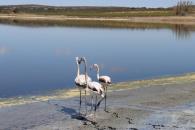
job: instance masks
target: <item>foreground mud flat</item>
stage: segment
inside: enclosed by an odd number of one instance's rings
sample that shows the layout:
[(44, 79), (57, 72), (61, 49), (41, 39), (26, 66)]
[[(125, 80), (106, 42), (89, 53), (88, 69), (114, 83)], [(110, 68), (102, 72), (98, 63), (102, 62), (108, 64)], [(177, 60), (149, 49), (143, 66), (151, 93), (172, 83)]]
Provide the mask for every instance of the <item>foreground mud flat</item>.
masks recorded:
[[(83, 116), (78, 116), (79, 98), (74, 96), (68, 95), (68, 98), (53, 96), (49, 98), (36, 98), (30, 99), (35, 102), (30, 102), (11, 105), (6, 101), (9, 105), (0, 106), (0, 129), (5, 130), (44, 130), (50, 130), (79, 129), (83, 130), (88, 129), (115, 129), (150, 130), (154, 129), (175, 130), (182, 130), (187, 129), (191, 130), (195, 129), (195, 88), (194, 75), (192, 74), (176, 77), (170, 77), (152, 80), (136, 81), (129, 83), (120, 83), (112, 87), (112, 91), (108, 92), (108, 112), (103, 112), (104, 101), (97, 111), (95, 122), (93, 116), (89, 109), (91, 104), (88, 104), (88, 110), (87, 117)], [(84, 107), (82, 107), (82, 112), (85, 113)]]

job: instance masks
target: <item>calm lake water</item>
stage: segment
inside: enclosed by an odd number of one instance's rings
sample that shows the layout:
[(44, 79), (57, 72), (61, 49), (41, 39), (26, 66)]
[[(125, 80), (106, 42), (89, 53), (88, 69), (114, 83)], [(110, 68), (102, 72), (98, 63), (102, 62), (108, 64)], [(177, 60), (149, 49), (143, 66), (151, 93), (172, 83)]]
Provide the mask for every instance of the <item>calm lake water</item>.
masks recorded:
[[(97, 63), (101, 65), (101, 74), (110, 75), (114, 83), (124, 81), (144, 79), (149, 79), (155, 77), (169, 75), (176, 75), (191, 72), (195, 72), (195, 32), (192, 31), (180, 36), (180, 35), (172, 30), (164, 28), (160, 29), (123, 29), (101, 28), (61, 27), (27, 27), (7, 25), (0, 25), (0, 98), (35, 94), (47, 92), (53, 90), (67, 88), (73, 88), (76, 71), (75, 56), (84, 56), (88, 59), (88, 64)], [(89, 73), (95, 81), (95, 70)]]

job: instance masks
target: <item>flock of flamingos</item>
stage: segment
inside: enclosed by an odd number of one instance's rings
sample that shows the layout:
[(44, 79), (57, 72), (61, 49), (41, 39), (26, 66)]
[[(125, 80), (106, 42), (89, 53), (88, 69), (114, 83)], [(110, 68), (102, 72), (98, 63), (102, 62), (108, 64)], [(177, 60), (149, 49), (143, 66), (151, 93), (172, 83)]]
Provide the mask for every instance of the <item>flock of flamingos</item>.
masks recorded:
[[(107, 92), (107, 88), (111, 83), (111, 78), (108, 76), (99, 76), (99, 66), (97, 64), (93, 64), (90, 68), (91, 70), (92, 68), (96, 69), (97, 74), (97, 78), (98, 82), (94, 81), (88, 76), (87, 71), (87, 61), (85, 57), (76, 57), (77, 71), (77, 75), (75, 79), (75, 83), (80, 92), (80, 100), (79, 113), (80, 115), (81, 104), (82, 106), (82, 101), (81, 97), (82, 91), (83, 89), (85, 92), (85, 104), (86, 114), (87, 112), (87, 107), (86, 92), (89, 92), (91, 97), (91, 109), (92, 111), (94, 106), (94, 116), (95, 118), (95, 114), (96, 110), (99, 106), (102, 100), (105, 99), (105, 106), (104, 110), (107, 111), (106, 108), (106, 102)], [(80, 74), (80, 66), (83, 62), (84, 66), (85, 73), (84, 74)], [(97, 96), (100, 96), (101, 98), (97, 103)], [(95, 98), (95, 102), (94, 104), (93, 98)]]

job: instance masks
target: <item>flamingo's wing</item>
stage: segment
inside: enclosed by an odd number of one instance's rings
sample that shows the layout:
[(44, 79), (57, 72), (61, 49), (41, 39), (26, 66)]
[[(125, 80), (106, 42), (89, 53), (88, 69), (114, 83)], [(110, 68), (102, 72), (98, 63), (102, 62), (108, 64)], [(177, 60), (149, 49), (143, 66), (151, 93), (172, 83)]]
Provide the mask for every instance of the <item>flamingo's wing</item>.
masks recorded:
[(108, 76), (100, 76), (99, 79), (100, 82), (111, 84), (111, 78)]

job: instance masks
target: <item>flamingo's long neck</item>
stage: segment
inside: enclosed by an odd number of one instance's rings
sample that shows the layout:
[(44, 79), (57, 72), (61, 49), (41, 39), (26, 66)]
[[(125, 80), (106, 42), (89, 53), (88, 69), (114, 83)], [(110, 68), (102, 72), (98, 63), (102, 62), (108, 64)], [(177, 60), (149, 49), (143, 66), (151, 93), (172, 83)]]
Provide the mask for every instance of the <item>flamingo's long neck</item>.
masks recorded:
[(97, 66), (97, 78), (99, 81), (99, 66)]
[(77, 76), (81, 75), (80, 74), (80, 68), (77, 60)]
[(88, 84), (87, 81), (87, 65), (86, 60), (84, 60), (85, 68), (85, 78), (86, 84)]

